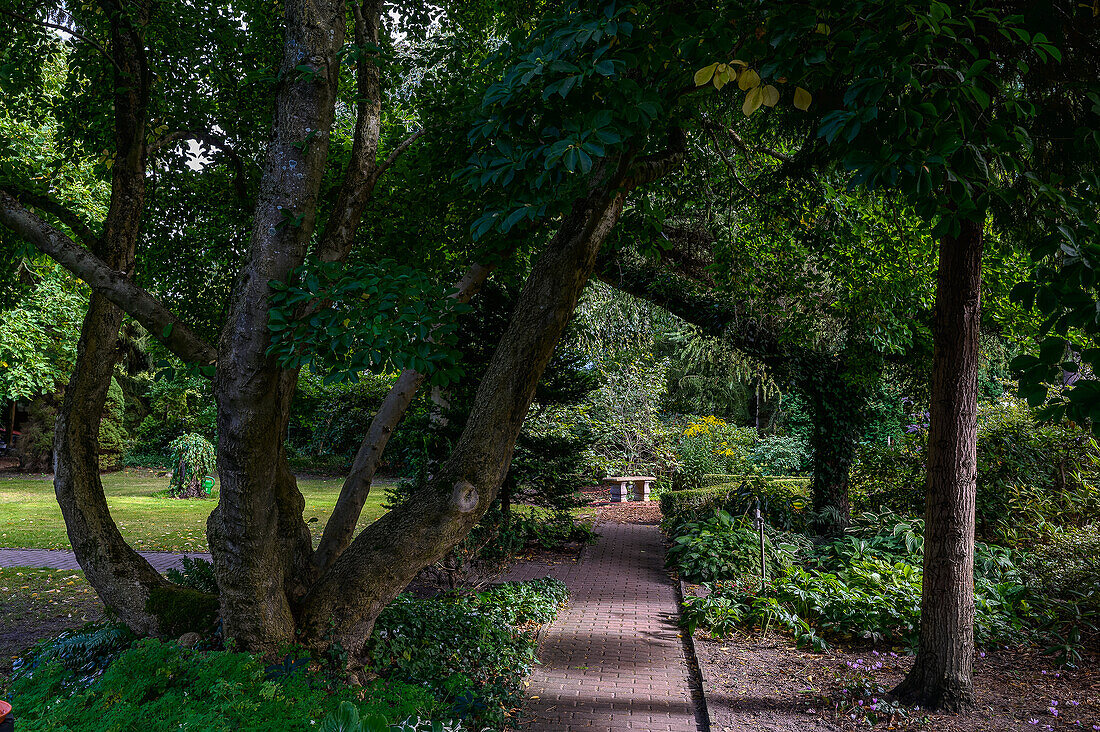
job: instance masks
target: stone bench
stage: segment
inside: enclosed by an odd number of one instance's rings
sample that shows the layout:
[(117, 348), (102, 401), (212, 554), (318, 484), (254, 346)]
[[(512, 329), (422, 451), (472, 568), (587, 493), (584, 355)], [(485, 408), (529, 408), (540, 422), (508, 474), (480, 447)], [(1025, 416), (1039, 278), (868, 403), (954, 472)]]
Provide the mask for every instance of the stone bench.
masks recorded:
[(649, 501), (651, 487), (656, 478), (651, 476), (624, 476), (620, 477), (606, 477), (602, 482), (610, 488), (610, 502), (622, 502), (631, 500), (630, 495), (633, 494), (634, 500)]

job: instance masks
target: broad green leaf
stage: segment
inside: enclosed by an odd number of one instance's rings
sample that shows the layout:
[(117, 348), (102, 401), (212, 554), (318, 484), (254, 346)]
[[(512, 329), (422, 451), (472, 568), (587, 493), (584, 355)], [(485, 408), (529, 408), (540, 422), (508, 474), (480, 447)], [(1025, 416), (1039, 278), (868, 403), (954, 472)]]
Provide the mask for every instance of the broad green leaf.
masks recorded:
[(764, 93), (762, 88), (758, 86), (748, 91), (742, 109), (743, 113), (747, 116), (749, 116), (760, 107), (764, 99)]
[(734, 73), (725, 64), (720, 65), (713, 78), (713, 84), (717, 90), (721, 90), (722, 87), (731, 80), (731, 73)]
[(761, 82), (759, 74), (755, 71), (751, 69), (747, 69), (738, 76), (738, 85), (741, 90), (746, 91), (759, 86)]
[(778, 103), (780, 96), (778, 89), (772, 85), (763, 86), (763, 99), (762, 101), (765, 106), (773, 107)]

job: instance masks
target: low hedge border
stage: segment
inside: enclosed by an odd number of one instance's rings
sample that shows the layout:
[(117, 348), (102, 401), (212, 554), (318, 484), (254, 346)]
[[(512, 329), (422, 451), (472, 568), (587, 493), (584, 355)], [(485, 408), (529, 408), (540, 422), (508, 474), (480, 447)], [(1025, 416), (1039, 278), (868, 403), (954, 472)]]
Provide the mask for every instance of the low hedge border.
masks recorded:
[(744, 476), (730, 475), (707, 475), (702, 478), (706, 487), (666, 492), (660, 498), (660, 505), (666, 528), (674, 528), (684, 522), (698, 520), (722, 509), (736, 516), (751, 511), (758, 501), (767, 521), (774, 526), (785, 529), (803, 528), (809, 511), (809, 478), (794, 477)]

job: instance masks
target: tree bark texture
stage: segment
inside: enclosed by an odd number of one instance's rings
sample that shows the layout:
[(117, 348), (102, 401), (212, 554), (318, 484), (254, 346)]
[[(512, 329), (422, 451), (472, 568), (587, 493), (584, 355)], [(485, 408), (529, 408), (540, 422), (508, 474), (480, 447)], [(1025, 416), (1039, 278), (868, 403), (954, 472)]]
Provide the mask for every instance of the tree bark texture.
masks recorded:
[(618, 171), (585, 198), (576, 203), (545, 252), (540, 256), (520, 295), (509, 326), (491, 360), (476, 395), (474, 407), (450, 457), (442, 464), (436, 477), (407, 502), (368, 526), (325, 572), (303, 601), (300, 623), (307, 641), (319, 646), (336, 639), (349, 653), (349, 664), (361, 663), (363, 650), (379, 613), (420, 570), (437, 560), (462, 539), (491, 505), (507, 473), (516, 439), (529, 408), (537, 384), (591, 274), (600, 245), (619, 218), (625, 194), (617, 186), (623, 175)]
[(373, 192), (381, 171), (377, 159), (381, 131), (382, 97), (380, 71), (375, 60), (367, 58), (366, 46), (378, 44), (383, 6), (382, 0), (365, 0), (362, 4), (350, 3), (354, 16), (354, 43), (360, 48), (356, 69), (357, 96), (358, 100), (355, 132), (352, 150), (342, 186), (338, 190), (337, 200), (330, 214), (321, 238), (319, 257), (325, 261), (341, 261), (350, 253), (364, 210)]
[(249, 259), (237, 282), (220, 342), (216, 383), (220, 500), (208, 522), (208, 535), (219, 586), (224, 633), (246, 647), (270, 651), (295, 639), (291, 601), (305, 593), (312, 565), (312, 540), (302, 515), (305, 503), (286, 460), (284, 440), (297, 373), (284, 370), (266, 352), (270, 336), (268, 330), (270, 281), (283, 281), (302, 263), (314, 227), (319, 188), (326, 164), (345, 29), (344, 4), (338, 0), (292, 0), (286, 4), (287, 29), (271, 139), (268, 144), (253, 221)]
[(983, 222), (963, 221), (959, 237), (944, 237), (939, 247), (926, 492), (925, 533), (920, 635), (917, 655), (911, 671), (893, 692), (899, 699), (931, 708), (958, 711), (974, 704), (972, 677), (975, 609), (973, 576), (975, 528), (978, 365)]
[[(83, 322), (74, 372), (57, 415), (55, 430), (55, 492), (77, 560), (104, 603), (134, 630), (154, 634), (161, 632), (160, 621), (147, 609), (150, 592), (171, 586), (125, 542), (110, 514), (99, 473), (99, 431), (109, 386), (118, 358), (118, 334), (124, 313), (99, 292), (93, 293)], [(105, 9), (111, 18), (111, 49), (115, 62), (116, 161), (112, 169), (111, 201), (102, 236), (94, 245), (94, 252), (106, 266), (123, 274), (131, 270), (144, 202), (144, 126), (149, 77), (141, 38), (117, 6), (108, 3)]]

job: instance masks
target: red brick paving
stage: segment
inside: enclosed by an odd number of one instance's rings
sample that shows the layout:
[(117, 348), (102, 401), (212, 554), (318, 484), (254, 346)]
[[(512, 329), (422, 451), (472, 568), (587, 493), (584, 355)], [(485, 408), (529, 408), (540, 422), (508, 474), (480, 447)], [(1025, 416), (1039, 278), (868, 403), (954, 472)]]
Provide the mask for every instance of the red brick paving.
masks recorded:
[(518, 565), (505, 578), (513, 581), (550, 575), (565, 581), (571, 592), (569, 604), (545, 632), (538, 651), (542, 665), (536, 668), (530, 681), (527, 729), (533, 732), (572, 730), (695, 732), (699, 729), (691, 694), (688, 667), (678, 623), (676, 588), (664, 571), (664, 543), (657, 527), (637, 524), (602, 524), (596, 529), (602, 536), (576, 564), (551, 566), (535, 564)]

